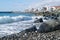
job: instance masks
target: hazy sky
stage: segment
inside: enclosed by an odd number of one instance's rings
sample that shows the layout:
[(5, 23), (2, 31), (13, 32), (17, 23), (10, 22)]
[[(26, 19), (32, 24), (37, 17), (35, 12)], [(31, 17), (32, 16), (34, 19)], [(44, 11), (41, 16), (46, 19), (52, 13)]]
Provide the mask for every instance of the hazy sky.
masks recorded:
[(38, 8), (42, 6), (49, 6), (60, 5), (60, 0), (0, 0), (0, 11), (9, 11), (13, 10), (14, 11), (19, 10), (23, 10), (27, 8)]

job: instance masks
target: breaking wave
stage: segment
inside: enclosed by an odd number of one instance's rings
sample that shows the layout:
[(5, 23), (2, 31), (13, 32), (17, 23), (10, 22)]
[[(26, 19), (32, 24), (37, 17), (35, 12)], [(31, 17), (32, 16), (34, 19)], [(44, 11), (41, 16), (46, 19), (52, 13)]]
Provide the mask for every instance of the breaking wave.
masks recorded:
[(31, 20), (32, 18), (28, 16), (29, 17), (25, 16), (16, 16), (12, 17), (8, 16), (0, 16), (0, 24), (9, 23), (16, 22), (20, 21)]

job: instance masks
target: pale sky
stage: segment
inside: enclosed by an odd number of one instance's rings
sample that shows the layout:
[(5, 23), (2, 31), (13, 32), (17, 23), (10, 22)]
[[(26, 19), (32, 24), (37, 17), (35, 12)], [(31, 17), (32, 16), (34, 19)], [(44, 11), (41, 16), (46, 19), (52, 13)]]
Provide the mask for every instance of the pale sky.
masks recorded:
[(22, 11), (28, 8), (39, 8), (43, 6), (53, 6), (60, 5), (60, 0), (0, 0), (0, 11), (14, 11), (18, 10), (18, 11), (22, 10)]

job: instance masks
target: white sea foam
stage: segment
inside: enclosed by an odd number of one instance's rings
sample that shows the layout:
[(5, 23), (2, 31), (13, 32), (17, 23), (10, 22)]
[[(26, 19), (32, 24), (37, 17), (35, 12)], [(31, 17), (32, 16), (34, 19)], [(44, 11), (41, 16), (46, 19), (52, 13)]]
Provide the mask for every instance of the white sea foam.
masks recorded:
[(1, 37), (12, 34), (17, 33), (21, 31), (29, 28), (33, 26), (31, 25), (34, 24), (29, 21), (21, 21), (19, 22), (12, 23), (6, 24), (0, 24), (0, 36), (1, 34), (0, 38)]

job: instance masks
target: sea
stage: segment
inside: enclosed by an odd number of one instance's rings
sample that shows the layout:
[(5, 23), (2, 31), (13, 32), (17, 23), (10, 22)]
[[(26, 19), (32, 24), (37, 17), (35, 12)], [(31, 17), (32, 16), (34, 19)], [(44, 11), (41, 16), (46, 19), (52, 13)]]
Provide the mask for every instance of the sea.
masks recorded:
[(13, 34), (18, 33), (33, 26), (34, 25), (33, 21), (34, 23), (34, 20), (37, 20), (34, 18), (38, 17), (38, 18), (43, 16), (36, 16), (35, 14), (31, 13), (25, 13), (21, 12), (19, 13), (0, 13), (0, 37), (3, 37), (4, 36)]

